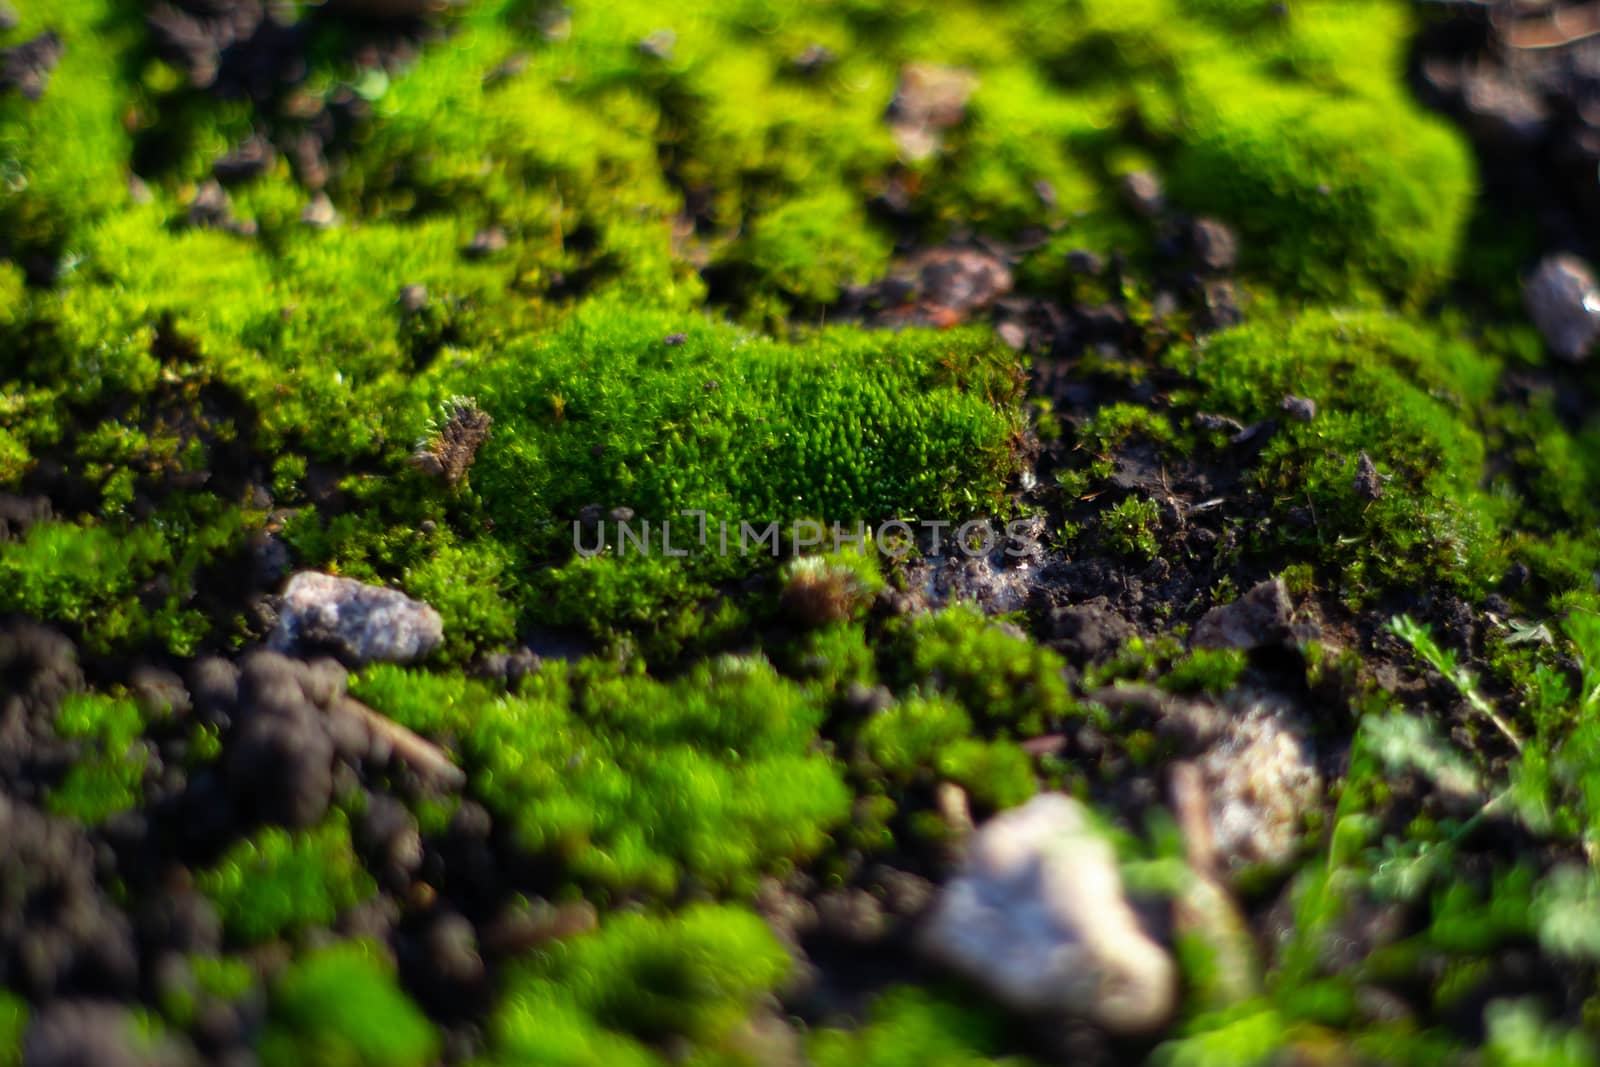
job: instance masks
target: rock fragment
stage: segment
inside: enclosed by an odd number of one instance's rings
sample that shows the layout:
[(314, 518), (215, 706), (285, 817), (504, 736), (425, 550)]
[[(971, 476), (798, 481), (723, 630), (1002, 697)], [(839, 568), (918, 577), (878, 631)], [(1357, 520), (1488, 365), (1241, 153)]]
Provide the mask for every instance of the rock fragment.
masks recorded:
[(967, 103), (978, 84), (977, 76), (968, 69), (913, 62), (903, 68), (888, 115), (893, 135), (902, 157), (911, 163), (929, 158), (942, 149), (944, 132), (960, 123), (965, 116)]
[(1383, 496), (1383, 479), (1370, 455), (1364, 450), (1358, 454), (1356, 472), (1353, 483), (1353, 489), (1358, 496), (1369, 501), (1376, 501)]
[(355, 663), (378, 661), (405, 662), (421, 658), (437, 647), (442, 639), (442, 620), (436, 609), (393, 590), (319, 572), (305, 571), (293, 575), (283, 596), (278, 625), (268, 643), (273, 650), (288, 653), (328, 651)]
[(1283, 642), (1290, 635), (1292, 607), (1287, 588), (1280, 576), (1260, 583), (1233, 603), (1212, 608), (1196, 624), (1190, 645), (1201, 648), (1250, 650)]
[(235, 806), (251, 816), (292, 827), (312, 827), (327, 811), (334, 789), (335, 743), (316, 697), (326, 697), (312, 681), (312, 667), (271, 652), (256, 652), (245, 658), (239, 684), (237, 705), (232, 711), (233, 726), (223, 763), (228, 791)]
[(1585, 358), (1600, 332), (1600, 288), (1587, 264), (1573, 255), (1560, 254), (1547, 257), (1542, 261), (1524, 286), (1524, 301), (1531, 318), (1553, 353), (1566, 360), (1577, 361)]
[(1042, 794), (1023, 806), (993, 817), (973, 836), (962, 871), (944, 887), (921, 937), (921, 947), (931, 957), (977, 981), (1008, 1007), (1026, 1013), (1072, 1016), (1122, 1034), (1149, 1032), (1170, 1018), (1176, 993), (1176, 971), (1170, 955), (1144, 932), (1123, 893), (1113, 849), (1092, 831), (1081, 805), (1063, 794)]
[(1075, 665), (1095, 662), (1112, 654), (1137, 632), (1122, 615), (1115, 612), (1103, 596), (1082, 604), (1065, 606), (1052, 610), (1049, 619), (1050, 646), (1066, 655)]
[(936, 307), (949, 309), (963, 316), (988, 306), (1012, 289), (1013, 278), (1009, 268), (996, 256), (979, 250), (959, 248), (939, 248), (923, 253), (913, 263), (921, 282), (923, 302)]
[(1315, 419), (1317, 412), (1316, 402), (1309, 398), (1291, 394), (1283, 396), (1281, 403), (1281, 409), (1291, 417), (1301, 422), (1309, 422)]
[(1262, 864), (1279, 865), (1292, 858), (1302, 833), (1305, 813), (1315, 807), (1322, 795), (1322, 779), (1302, 727), (1286, 706), (1267, 700), (1252, 700), (1230, 721), (1222, 738), (1197, 761), (1208, 805), (1212, 849), (1219, 868), (1236, 869)]
[(1202, 217), (1194, 221), (1191, 228), (1191, 238), (1197, 260), (1208, 270), (1220, 273), (1230, 271), (1236, 266), (1238, 257), (1238, 242), (1232, 230), (1217, 220)]
[(331, 200), (325, 192), (317, 191), (301, 212), (301, 222), (314, 229), (325, 230), (334, 227), (339, 222), (339, 215)]
[(271, 143), (263, 136), (255, 134), (212, 162), (212, 174), (216, 180), (226, 186), (256, 178), (270, 170), (276, 159), (276, 152)]
[(8, 49), (0, 50), (0, 95), (15, 88), (28, 100), (37, 100), (44, 94), (51, 74), (64, 53), (64, 45), (59, 35), (53, 31), (47, 31), (31, 39)]
[(121, 1005), (107, 1001), (81, 1000), (58, 1000), (43, 1008), (24, 1034), (20, 1059), (24, 1067), (167, 1067), (189, 1061), (166, 1042), (147, 1042), (134, 1015)]
[(487, 258), (506, 249), (509, 241), (506, 231), (500, 226), (491, 226), (476, 233), (470, 243), (463, 249), (463, 253), (467, 258), (476, 260)]
[(0, 795), (0, 937), (0, 970), (5, 986), (38, 1000), (48, 1000), (70, 991), (117, 997), (131, 996), (138, 984), (138, 955), (130, 923), (122, 910), (102, 892), (97, 883), (95, 845), (83, 823), (47, 814), (35, 807)]
[(1155, 173), (1148, 171), (1139, 171), (1125, 174), (1121, 181), (1121, 191), (1128, 204), (1139, 214), (1147, 218), (1153, 218), (1165, 210), (1166, 203), (1163, 184)]

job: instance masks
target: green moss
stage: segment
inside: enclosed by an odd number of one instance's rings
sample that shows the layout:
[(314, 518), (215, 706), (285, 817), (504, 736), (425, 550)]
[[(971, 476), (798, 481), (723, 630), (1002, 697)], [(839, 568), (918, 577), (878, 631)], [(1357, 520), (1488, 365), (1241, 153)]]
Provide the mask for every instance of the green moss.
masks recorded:
[(896, 987), (876, 998), (868, 1021), (855, 1030), (822, 1029), (813, 1034), (807, 1049), (816, 1067), (1025, 1067), (1030, 1061), (1019, 1055), (1004, 1055), (1010, 1034), (1004, 1020), (973, 1005), (969, 999), (915, 987)]
[(1175, 435), (1169, 418), (1161, 413), (1133, 403), (1119, 402), (1106, 405), (1096, 410), (1080, 432), (1080, 442), (1095, 454), (1108, 454), (1121, 447), (1131, 438), (1142, 438), (1150, 442), (1164, 445), (1174, 443)]
[(724, 657), (701, 663), (682, 677), (666, 684), (589, 661), (570, 672), (550, 663), (515, 696), (494, 696), (474, 682), (434, 679), (391, 668), (374, 668), (355, 684), (354, 693), (397, 721), (435, 736), (454, 737), (474, 790), (512, 829), (522, 847), (560, 860), (581, 884), (597, 889), (634, 889), (668, 894), (686, 877), (716, 887), (749, 889), (761, 871), (816, 854), (849, 812), (850, 797), (833, 762), (813, 747), (824, 710), (798, 686), (782, 679), (760, 659)]
[(509, 554), (496, 543), (484, 540), (463, 545), (445, 544), (426, 561), (406, 570), (403, 584), (406, 592), (436, 608), (442, 617), (445, 637), (444, 654), (450, 660), (463, 661), (480, 649), (506, 644), (516, 633), (515, 584), (509, 572)]
[(818, 195), (791, 200), (755, 221), (740, 256), (743, 264), (793, 302), (807, 307), (835, 303), (844, 287), (874, 280), (886, 271), (891, 243), (868, 224), (858, 200), (843, 190), (831, 190)]
[(1186, 1035), (1163, 1043), (1154, 1052), (1151, 1062), (1159, 1067), (1249, 1067), (1273, 1062), (1273, 1058), (1288, 1042), (1288, 1033), (1284, 1021), (1276, 1012), (1257, 1003), (1250, 1003), (1217, 1015), (1204, 1016), (1189, 1024)]
[[(189, 510), (170, 509), (157, 514), (155, 523), (132, 523), (125, 520), (99, 525), (53, 521), (33, 525), (24, 539), (0, 544), (0, 611), (16, 611), (76, 628), (92, 652), (156, 643), (179, 655), (191, 654), (209, 630), (209, 623), (192, 605), (200, 572), (242, 539), (245, 517), (235, 509), (217, 506), (215, 499), (202, 498)], [(146, 583), (158, 575), (164, 576), (164, 593), (153, 595)]]
[(1237, 684), (1247, 666), (1247, 655), (1238, 649), (1196, 649), (1173, 663), (1170, 669), (1161, 676), (1159, 684), (1169, 691), (1183, 693), (1203, 692), (1215, 696), (1223, 695)]
[(1172, 174), (1172, 195), (1190, 209), (1220, 215), (1240, 228), (1246, 264), (1271, 284), (1299, 294), (1339, 300), (1371, 291), (1411, 299), (1436, 289), (1449, 275), (1463, 234), (1475, 183), (1470, 155), (1461, 137), (1437, 118), (1390, 94), (1374, 99), (1287, 87), (1230, 70), (1198, 76), (1185, 95), (1189, 128)]
[(983, 730), (1022, 738), (1044, 733), (1079, 715), (1080, 709), (1066, 676), (1064, 661), (1053, 651), (1040, 647), (1013, 629), (994, 623), (970, 606), (953, 606), (939, 613), (922, 616), (901, 625), (880, 649), (880, 669), (899, 688), (919, 687), (929, 693), (945, 693), (959, 704)]
[(374, 896), (377, 886), (354, 853), (345, 816), (336, 811), (320, 826), (312, 830), (292, 832), (276, 827), (265, 828), (231, 846), (214, 866), (198, 874), (197, 885), (214, 902), (230, 940), (248, 946), (279, 937), (291, 937), (311, 927), (331, 925), (340, 913)]
[(27, 1003), (9, 990), (0, 989), (0, 1067), (20, 1067), (22, 1039), (27, 1027), (29, 1012)]
[(949, 780), (964, 787), (984, 807), (996, 810), (1025, 802), (1038, 789), (1028, 755), (1013, 743), (1005, 741), (986, 741), (974, 737), (971, 717), (957, 704), (947, 698), (911, 696), (872, 717), (861, 730), (858, 743), (867, 765), (861, 769), (864, 781), (883, 779), (900, 787), (930, 780)]
[(1501, 999), (1488, 1004), (1484, 1013), (1488, 1035), (1485, 1062), (1493, 1067), (1580, 1067), (1600, 1062), (1600, 1052), (1589, 1035), (1579, 1030), (1570, 1029), (1544, 1019), (1536, 1002)]
[[(949, 511), (963, 513), (994, 503), (1014, 463), (1008, 443), (1016, 418), (1002, 407), (1018, 397), (1016, 358), (976, 332), (876, 334), (830, 329), (802, 346), (781, 346), (701, 320), (599, 305), (579, 313), (554, 335), (508, 352), (472, 377), (479, 399), (496, 420), (497, 431), (475, 469), (474, 481), (501, 529), (556, 547), (570, 545), (572, 520), (586, 503), (631, 507), (639, 520), (667, 521), (686, 508), (702, 508), (715, 520), (756, 525), (815, 516), (827, 523)], [(663, 343), (673, 331), (688, 335), (680, 345)]]
[(143, 781), (149, 758), (148, 750), (140, 739), (146, 728), (145, 716), (132, 698), (95, 694), (73, 694), (63, 702), (54, 725), (60, 737), (80, 741), (82, 750), (60, 783), (49, 791), (46, 804), (49, 810), (96, 826), (117, 813), (137, 807), (143, 801)]
[[(504, 542), (536, 557), (572, 558), (575, 538), (591, 553), (605, 534), (605, 552), (535, 576), (529, 592), (541, 602), (540, 621), (581, 624), (603, 634), (610, 627), (664, 627), (679, 633), (685, 603), (710, 594), (710, 583), (769, 565), (774, 546), (758, 540), (775, 521), (784, 544), (811, 531), (798, 521), (840, 522), (843, 533), (899, 515), (969, 516), (995, 506), (1016, 461), (1012, 448), (1019, 380), (1015, 357), (976, 332), (880, 334), (830, 329), (802, 345), (778, 345), (703, 320), (592, 304), (546, 338), (512, 348), (484, 367), (471, 370), (464, 385), (496, 420), (496, 431), (474, 468), (473, 483)], [(589, 504), (631, 508), (630, 542), (610, 518), (600, 532), (573, 532), (580, 512)], [(698, 519), (681, 514), (688, 508), (707, 512), (704, 542)], [(687, 335), (681, 345), (664, 342), (675, 331)]]
[(257, 988), (258, 979), (255, 969), (246, 959), (239, 956), (217, 956), (191, 955), (184, 957), (186, 981), (165, 984), (160, 992), (159, 1005), (163, 1016), (171, 1025), (184, 1030), (191, 1029), (209, 1004), (239, 1004)]
[(789, 970), (789, 958), (759, 917), (732, 907), (701, 904), (670, 918), (621, 913), (605, 923), (597, 933), (566, 941), (540, 954), (510, 978), (506, 996), (491, 1022), (489, 1049), (484, 1065), (539, 1063), (568, 1065), (655, 1064), (662, 1062), (647, 1045), (676, 1037), (713, 1050), (727, 1040), (761, 995), (773, 990)]
[(1110, 549), (1117, 554), (1146, 562), (1153, 560), (1159, 551), (1160, 507), (1154, 500), (1131, 495), (1099, 514), (1098, 523), (1102, 538)]
[(875, 653), (864, 626), (849, 624), (834, 624), (802, 634), (773, 652), (784, 672), (806, 683), (824, 699), (837, 697), (853, 685), (869, 687), (878, 682)]
[(126, 202), (128, 137), (122, 120), (128, 101), (119, 57), (134, 38), (137, 16), (121, 5), (103, 0), (65, 0), (47, 5), (30, 5), (13, 34), (18, 41), (49, 29), (58, 32), (65, 49), (43, 97), (32, 101), (13, 91), (0, 100), (0, 223), (15, 250), (53, 255), (68, 247), (89, 220)]
[(398, 987), (393, 968), (376, 945), (354, 940), (314, 951), (300, 958), (278, 977), (271, 990), (269, 1016), (256, 1048), (265, 1067), (287, 1067), (313, 1063), (330, 1067), (424, 1067), (435, 1060), (441, 1046), (437, 1032), (420, 1010)]
[[(1277, 521), (1268, 545), (1326, 565), (1357, 595), (1395, 583), (1412, 584), (1424, 573), (1461, 590), (1481, 590), (1500, 573), (1503, 557), (1496, 536), (1504, 506), (1480, 488), (1487, 446), (1470, 413), (1490, 399), (1497, 365), (1464, 343), (1381, 313), (1309, 312), (1289, 322), (1265, 321), (1220, 333), (1182, 359), (1201, 383), (1197, 409), (1231, 414), (1245, 423), (1280, 415), (1280, 398), (1291, 393), (1315, 400), (1319, 410), (1313, 422), (1284, 420), (1258, 459), (1251, 477)], [(1369, 454), (1380, 476), (1377, 500), (1356, 488), (1360, 453)], [(1290, 513), (1308, 508), (1299, 522)]]

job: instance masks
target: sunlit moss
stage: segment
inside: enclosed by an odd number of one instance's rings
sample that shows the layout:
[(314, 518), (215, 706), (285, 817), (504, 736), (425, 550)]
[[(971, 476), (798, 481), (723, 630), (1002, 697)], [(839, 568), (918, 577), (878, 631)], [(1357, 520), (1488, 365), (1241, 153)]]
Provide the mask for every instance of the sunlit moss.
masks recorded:
[(423, 1067), (436, 1059), (440, 1043), (437, 1031), (422, 1012), (399, 988), (392, 967), (375, 944), (353, 940), (307, 953), (278, 976), (271, 989), (268, 1019), (256, 1049), (266, 1067), (287, 1067), (312, 1063), (343, 1067)]
[(727, 906), (695, 905), (675, 917), (620, 914), (603, 924), (599, 932), (556, 945), (535, 957), (510, 978), (504, 1001), (494, 1016), (484, 1066), (535, 1062), (581, 1065), (662, 1063), (650, 1046), (675, 1036), (711, 1050), (726, 1042), (760, 996), (773, 989), (789, 970), (789, 958), (762, 921), (751, 912)]
[(330, 925), (343, 911), (375, 895), (376, 885), (355, 854), (345, 818), (335, 811), (321, 827), (306, 831), (291, 832), (277, 827), (265, 828), (231, 846), (213, 867), (199, 874), (198, 885), (215, 903), (229, 937), (239, 944), (250, 945), (282, 936), (292, 936), (310, 927)]

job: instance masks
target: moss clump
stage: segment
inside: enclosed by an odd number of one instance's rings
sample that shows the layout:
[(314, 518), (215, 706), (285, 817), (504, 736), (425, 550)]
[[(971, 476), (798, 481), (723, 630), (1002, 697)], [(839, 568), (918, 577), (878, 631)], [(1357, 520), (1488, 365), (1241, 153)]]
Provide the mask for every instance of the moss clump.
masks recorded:
[(378, 888), (353, 851), (347, 820), (336, 811), (318, 828), (293, 833), (277, 827), (265, 828), (231, 846), (214, 866), (198, 874), (197, 885), (215, 904), (229, 938), (238, 944), (251, 945), (279, 937), (290, 937), (312, 927), (330, 925), (340, 913), (374, 896)]
[(34, 101), (19, 92), (7, 92), (0, 102), (0, 223), (12, 255), (51, 258), (61, 253), (89, 220), (127, 201), (129, 137), (122, 121), (128, 91), (120, 58), (136, 37), (137, 15), (120, 5), (102, 0), (65, 0), (47, 5), (29, 5), (13, 34), (19, 42), (51, 29), (59, 35), (64, 49), (51, 79), (55, 84)]
[[(847, 329), (825, 331), (802, 345), (781, 345), (701, 320), (600, 304), (587, 307), (546, 338), (513, 347), (489, 364), (469, 370), (465, 386), (495, 419), (497, 430), (474, 468), (473, 483), (505, 544), (536, 559), (572, 559), (576, 538), (587, 555), (534, 579), (540, 621), (582, 624), (601, 632), (620, 625), (682, 632), (681, 611), (716, 580), (737, 577), (770, 563), (778, 541), (761, 539), (773, 522), (784, 546), (814, 534), (825, 547), (836, 521), (844, 533), (893, 517), (935, 514), (956, 519), (997, 507), (1015, 461), (1017, 358), (977, 332), (874, 334)], [(588, 505), (629, 508), (626, 531), (603, 511), (599, 529), (574, 529)], [(706, 512), (703, 528), (685, 509)]]
[[(1009, 441), (1018, 424), (1009, 406), (1020, 394), (1017, 359), (978, 332), (875, 334), (850, 329), (828, 330), (801, 346), (780, 345), (702, 320), (602, 305), (588, 307), (546, 338), (510, 350), (470, 376), (476, 394), (499, 428), (474, 469), (474, 481), (500, 530), (553, 549), (571, 546), (573, 520), (587, 503), (631, 507), (637, 520), (658, 524), (678, 518), (680, 509), (703, 508), (713, 520), (764, 526), (771, 520), (874, 521), (897, 515), (960, 512), (994, 505), (1015, 463)], [(692, 522), (681, 522), (682, 545), (691, 543)]]
[(1160, 526), (1160, 507), (1154, 500), (1131, 495), (1099, 514), (1099, 524), (1102, 538), (1111, 550), (1118, 554), (1147, 562), (1154, 559), (1159, 550), (1157, 536)]
[(1179, 693), (1204, 693), (1214, 696), (1222, 696), (1237, 685), (1247, 666), (1248, 660), (1244, 652), (1237, 649), (1195, 649), (1176, 660), (1158, 679), (1162, 688)]
[(370, 670), (353, 687), (358, 696), (403, 724), (455, 743), (475, 791), (512, 829), (522, 847), (559, 859), (582, 886), (670, 893), (687, 877), (718, 888), (749, 889), (761, 872), (780, 862), (801, 860), (817, 853), (848, 813), (850, 796), (833, 761), (814, 750), (823, 707), (760, 659), (724, 657), (702, 663), (670, 684), (616, 671), (594, 660), (568, 670), (550, 663), (515, 696), (497, 696), (466, 680), (434, 678), (389, 667)]
[(623, 913), (590, 935), (564, 942), (543, 953), (509, 979), (506, 997), (492, 1020), (489, 1051), (483, 1060), (484, 1066), (541, 1063), (572, 1065), (659, 1064), (665, 1061), (650, 1047), (673, 1038), (686, 1039), (702, 1049), (717, 1050), (748, 1015), (758, 997), (773, 990), (789, 970), (789, 958), (759, 916), (728, 906), (696, 905), (671, 918)]
[[(89, 649), (97, 652), (155, 643), (179, 654), (192, 654), (209, 629), (209, 622), (193, 605), (200, 569), (216, 561), (242, 533), (244, 518), (236, 509), (214, 509), (204, 500), (192, 515), (177, 511), (161, 514), (161, 524), (132, 524), (124, 520), (99, 525), (52, 521), (35, 524), (21, 541), (0, 543), (0, 611), (16, 611), (77, 628)], [(152, 596), (149, 582), (160, 574), (165, 595)]]
[(1008, 1029), (1004, 1020), (973, 1006), (968, 1000), (914, 987), (897, 987), (877, 997), (867, 1022), (856, 1030), (823, 1029), (814, 1034), (807, 1046), (812, 1061), (819, 1067), (1026, 1067), (1030, 1061), (1019, 1055), (1006, 1055)]
[(485, 539), (459, 544), (445, 533), (437, 550), (423, 561), (407, 569), (402, 583), (406, 592), (440, 611), (445, 637), (443, 654), (448, 660), (463, 661), (481, 648), (492, 648), (509, 642), (516, 632), (515, 581), (509, 573), (512, 555), (496, 542)]
[(1009, 741), (986, 741), (973, 736), (972, 719), (960, 706), (947, 698), (910, 696), (876, 715), (863, 726), (857, 742), (866, 763), (860, 768), (864, 781), (884, 780), (899, 788), (942, 780), (962, 785), (984, 808), (997, 809), (1018, 805), (1034, 794), (1038, 786), (1027, 753)]
[(394, 970), (376, 945), (354, 940), (313, 951), (295, 961), (272, 985), (268, 1021), (256, 1047), (264, 1067), (294, 1067), (303, 1063), (330, 1067), (422, 1067), (435, 1061), (440, 1044), (436, 1029), (397, 985)]
[[(1339, 574), (1348, 593), (1356, 596), (1394, 584), (1414, 585), (1421, 573), (1464, 591), (1481, 590), (1500, 573), (1501, 550), (1496, 537), (1503, 507), (1481, 489), (1487, 445), (1470, 412), (1486, 404), (1495, 385), (1496, 363), (1466, 344), (1383, 313), (1308, 312), (1289, 322), (1263, 321), (1218, 334), (1179, 359), (1199, 381), (1198, 410), (1228, 413), (1246, 423), (1281, 416), (1281, 398), (1291, 393), (1315, 400), (1319, 410), (1313, 421), (1284, 420), (1256, 460), (1252, 477), (1276, 523), (1268, 546), (1305, 554)], [(1378, 477), (1358, 485), (1363, 452), (1370, 456)]]
[(1231, 70), (1222, 76), (1200, 76), (1186, 95), (1191, 128), (1177, 156), (1170, 185), (1174, 196), (1193, 209), (1218, 214), (1240, 227), (1247, 264), (1271, 284), (1295, 294), (1336, 299), (1373, 292), (1407, 299), (1434, 291), (1450, 274), (1465, 227), (1475, 185), (1470, 154), (1456, 131), (1397, 96), (1367, 97), (1272, 85), (1262, 78), (1240, 78)]
[(1185, 1036), (1165, 1042), (1155, 1050), (1152, 1062), (1163, 1067), (1239, 1067), (1268, 1063), (1289, 1043), (1290, 1029), (1278, 1012), (1252, 1001), (1225, 1012), (1200, 1017), (1191, 1023)]
[(1043, 734), (1081, 713), (1059, 655), (1030, 641), (1018, 631), (985, 618), (977, 609), (962, 605), (911, 620), (899, 627), (879, 652), (883, 673), (899, 687), (946, 694), (958, 703), (984, 731), (1019, 737)]
[(857, 549), (795, 559), (784, 568), (783, 589), (780, 598), (785, 613), (801, 625), (815, 626), (845, 622), (857, 618), (865, 611), (884, 584), (878, 568), (875, 549), (869, 544)]
[(840, 188), (816, 196), (791, 200), (755, 221), (740, 256), (750, 269), (793, 303), (805, 308), (836, 303), (844, 286), (864, 284), (883, 275), (889, 263), (889, 240), (869, 226), (858, 200)]
[(244, 956), (217, 956), (191, 955), (183, 958), (185, 980), (166, 984), (160, 991), (158, 1002), (165, 1021), (180, 1029), (190, 1029), (208, 1008), (239, 1004), (256, 990), (259, 980), (254, 968)]
[(129, 698), (95, 694), (73, 694), (62, 703), (54, 726), (61, 737), (79, 741), (83, 750), (61, 781), (48, 792), (47, 807), (51, 812), (72, 817), (91, 825), (99, 825), (112, 815), (137, 807), (143, 800), (143, 782), (150, 755), (140, 738), (146, 727), (145, 717), (136, 702)]
[(27, 1003), (8, 990), (0, 989), (0, 1067), (20, 1067), (22, 1038), (26, 1030), (29, 1014)]

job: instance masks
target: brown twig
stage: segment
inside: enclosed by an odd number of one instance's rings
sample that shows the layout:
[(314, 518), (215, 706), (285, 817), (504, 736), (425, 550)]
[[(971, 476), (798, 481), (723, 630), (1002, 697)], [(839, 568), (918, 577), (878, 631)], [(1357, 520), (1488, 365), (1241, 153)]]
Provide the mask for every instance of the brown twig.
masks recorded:
[(352, 697), (344, 696), (333, 705), (332, 713), (357, 717), (374, 737), (386, 742), (395, 754), (421, 774), (447, 787), (458, 788), (466, 783), (466, 774), (455, 765), (442, 748)]

